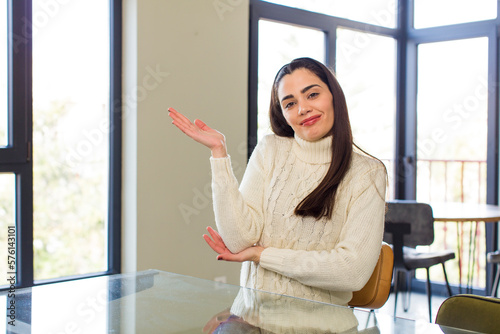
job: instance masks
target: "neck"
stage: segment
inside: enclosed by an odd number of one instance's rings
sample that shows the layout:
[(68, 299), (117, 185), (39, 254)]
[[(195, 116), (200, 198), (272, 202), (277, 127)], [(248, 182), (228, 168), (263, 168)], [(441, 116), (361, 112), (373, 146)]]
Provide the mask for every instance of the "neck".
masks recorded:
[(321, 139), (313, 142), (307, 141), (295, 135), (295, 140), (293, 146), (293, 152), (297, 155), (299, 159), (305, 162), (315, 164), (325, 164), (331, 162), (332, 154), (332, 137), (328, 136)]

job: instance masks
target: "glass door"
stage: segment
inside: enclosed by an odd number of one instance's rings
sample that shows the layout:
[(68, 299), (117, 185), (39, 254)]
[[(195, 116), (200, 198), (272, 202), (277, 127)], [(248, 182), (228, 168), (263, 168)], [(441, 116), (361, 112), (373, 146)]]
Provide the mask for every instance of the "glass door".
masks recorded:
[(340, 27), (337, 32), (336, 63), (336, 74), (346, 96), (352, 130), (355, 144), (365, 151), (382, 160), (386, 166), (389, 176), (387, 199), (393, 198), (394, 190), (393, 174), (394, 176), (395, 136), (396, 88), (396, 40), (393, 38)]
[(33, 51), (33, 149), (34, 260), (34, 279), (39, 280), (107, 271), (107, 244), (109, 148), (110, 121), (109, 96), (110, 71), (109, 2), (98, 0), (77, 0), (58, 5), (54, 11), (49, 13), (44, 0), (33, 0), (33, 18), (46, 17), (46, 21), (34, 20)]
[[(488, 111), (487, 113), (488, 91), (488, 38), (475, 38), (423, 44), (418, 45), (417, 128), (417, 200), (425, 202), (447, 202), (486, 203), (486, 172)], [(459, 249), (465, 253), (464, 244), (475, 248), (478, 255), (485, 252), (484, 223), (477, 224), (477, 232), (474, 224), (442, 223), (436, 222), (435, 227), (435, 239), (433, 248), (440, 249), (446, 248)], [(484, 288), (486, 282), (484, 256), (478, 256), (474, 271), (474, 286)], [(455, 260), (453, 267), (448, 272), (450, 283), (459, 283), (467, 267)], [(439, 267), (430, 273), (439, 280), (443, 274)]]

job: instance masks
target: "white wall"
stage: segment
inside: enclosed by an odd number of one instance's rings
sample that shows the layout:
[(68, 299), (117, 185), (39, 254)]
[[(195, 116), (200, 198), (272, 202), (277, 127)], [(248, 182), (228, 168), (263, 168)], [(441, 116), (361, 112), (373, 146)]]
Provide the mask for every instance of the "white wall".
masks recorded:
[(248, 36), (249, 5), (247, 0), (125, 0), (124, 5), (124, 58), (123, 81), (124, 85), (123, 190), (123, 272), (157, 269), (211, 279), (225, 275), (230, 283), (238, 283), (239, 264), (215, 261), (216, 254), (207, 246), (202, 238), (206, 226), (214, 224), (210, 190), (209, 150), (184, 135), (172, 125), (166, 109), (171, 106), (184, 113), (192, 119), (199, 118), (225, 134), (236, 171), (236, 175), (240, 180), (246, 163), (247, 116)]

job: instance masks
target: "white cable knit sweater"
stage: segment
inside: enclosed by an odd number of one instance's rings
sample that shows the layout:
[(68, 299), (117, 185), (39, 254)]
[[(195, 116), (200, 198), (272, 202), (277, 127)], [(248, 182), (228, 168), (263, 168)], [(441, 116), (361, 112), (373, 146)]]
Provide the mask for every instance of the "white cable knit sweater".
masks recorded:
[(213, 202), (217, 227), (228, 248), (234, 253), (256, 244), (266, 247), (261, 256), (260, 263), (244, 262), (241, 269), (241, 286), (346, 306), (352, 297), (352, 292), (361, 289), (368, 280), (378, 259), (383, 235), (385, 206), (386, 174), (384, 167), (380, 162), (354, 150), (350, 168), (338, 188), (332, 219), (323, 218), (301, 217), (294, 214), (294, 209), (321, 181), (326, 173), (331, 160), (331, 136), (315, 142), (305, 141), (298, 137), (286, 138), (269, 135), (260, 140), (250, 159), (240, 186), (233, 173), (230, 158), (211, 158)]

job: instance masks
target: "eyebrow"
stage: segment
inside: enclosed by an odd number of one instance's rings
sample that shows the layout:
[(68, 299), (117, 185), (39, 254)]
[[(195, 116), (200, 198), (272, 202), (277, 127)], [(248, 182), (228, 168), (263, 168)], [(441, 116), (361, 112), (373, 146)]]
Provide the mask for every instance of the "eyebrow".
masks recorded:
[[(317, 84), (314, 84), (307, 86), (301, 90), (302, 95), (310, 89), (317, 86), (318, 87), (320, 87), (321, 86)], [(287, 99), (292, 98), (293, 98), (293, 94), (290, 94), (285, 96), (281, 99), (281, 103), (282, 102)]]

